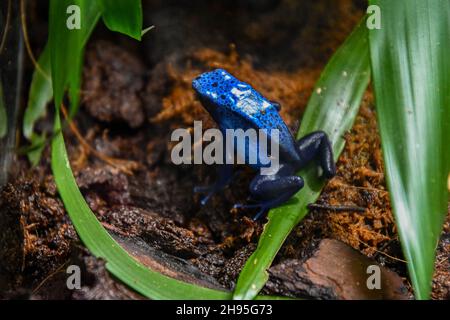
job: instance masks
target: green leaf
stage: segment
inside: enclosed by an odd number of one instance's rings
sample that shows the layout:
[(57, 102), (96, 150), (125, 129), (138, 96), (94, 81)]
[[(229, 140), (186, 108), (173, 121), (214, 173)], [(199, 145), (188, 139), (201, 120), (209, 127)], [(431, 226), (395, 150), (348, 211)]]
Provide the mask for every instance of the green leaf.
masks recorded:
[(105, 24), (110, 30), (126, 34), (137, 40), (141, 40), (142, 34), (143, 17), (142, 10), (141, 0), (101, 0), (103, 8), (103, 20)]
[[(334, 55), (323, 72), (310, 99), (298, 134), (298, 138), (316, 130), (323, 130), (328, 134), (333, 146), (334, 155), (336, 160), (344, 147), (343, 134), (351, 128), (359, 108), (362, 97), (370, 79), (370, 67), (366, 27), (361, 23)], [(263, 287), (268, 279), (267, 270), (287, 237), (292, 230), (308, 212), (307, 205), (316, 201), (325, 182), (318, 178), (317, 168), (314, 164), (298, 173), (305, 179), (305, 187), (286, 204), (269, 212), (268, 221), (260, 238), (257, 249), (247, 261), (238, 279), (233, 298), (238, 299), (253, 299)]]
[[(23, 133), (26, 138), (31, 139), (35, 122), (46, 114), (46, 106), (53, 97), (52, 78), (57, 80), (55, 104), (59, 107), (65, 91), (69, 86), (71, 102), (71, 115), (74, 115), (78, 107), (82, 66), (84, 50), (85, 45), (97, 22), (101, 13), (101, 8), (97, 1), (80, 0), (76, 1), (52, 0), (50, 4), (49, 35), (49, 40), (38, 60), (38, 65), (33, 74), (27, 107), (24, 114)], [(76, 16), (80, 12), (79, 20), (81, 29), (68, 29), (68, 24), (74, 23)], [(52, 64), (56, 66), (56, 71), (52, 72)], [(79, 12), (73, 5), (80, 7)]]
[(98, 1), (86, 0), (50, 0), (49, 27), (49, 41), (51, 64), (51, 71), (55, 104), (57, 108), (61, 105), (65, 90), (69, 88), (70, 105), (71, 115), (75, 114), (79, 103), (81, 76), (85, 45), (101, 14), (101, 9)]
[(5, 137), (7, 133), (8, 121), (5, 103), (4, 100), (3, 87), (1, 81), (0, 82), (0, 138), (1, 138)]
[[(151, 270), (138, 262), (125, 251), (108, 233), (94, 215), (85, 201), (77, 185), (70, 167), (62, 133), (58, 111), (55, 120), (55, 129), (56, 135), (52, 142), (52, 168), (59, 193), (80, 238), (94, 256), (105, 259), (107, 269), (119, 279), (146, 297), (153, 299), (196, 299), (200, 300), (223, 299), (231, 299), (231, 292), (215, 290), (194, 285), (174, 279)], [(263, 300), (284, 299), (280, 297), (261, 296), (257, 298)]]
[(28, 159), (32, 166), (36, 166), (39, 162), (41, 158), (42, 153), (45, 147), (47, 138), (45, 133), (41, 134), (41, 135), (34, 133), (33, 132), (30, 138), (31, 144), (32, 145), (26, 148), (30, 150), (27, 153), (27, 155)]
[(381, 8), (382, 18), (382, 29), (369, 31), (373, 78), (380, 131), (388, 185), (402, 247), (407, 260), (410, 277), (418, 299), (427, 299), (430, 295), (436, 247), (447, 211), (448, 196), (446, 182), (450, 166), (450, 150), (449, 146), (450, 128), (450, 8), (448, 0), (378, 0), (369, 2)]
[(53, 90), (50, 77), (51, 73), (50, 58), (50, 51), (47, 45), (38, 60), (39, 69), (35, 69), (33, 75), (29, 93), (27, 107), (24, 114), (23, 127), (23, 135), (30, 140), (33, 134), (33, 130), (35, 122), (46, 115), (46, 109), (47, 105), (51, 100), (53, 96)]

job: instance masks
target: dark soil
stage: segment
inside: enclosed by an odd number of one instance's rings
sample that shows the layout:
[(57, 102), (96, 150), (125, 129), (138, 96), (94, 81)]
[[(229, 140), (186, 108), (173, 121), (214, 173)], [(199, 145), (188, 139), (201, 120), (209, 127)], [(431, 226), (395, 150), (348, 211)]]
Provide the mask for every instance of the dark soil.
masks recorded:
[[(364, 1), (303, 1), (290, 0), (242, 1), (201, 1), (185, 4), (175, 1), (145, 1), (146, 24), (157, 26), (146, 37), (142, 46), (126, 38), (99, 29), (87, 46), (81, 108), (74, 121), (85, 139), (98, 152), (122, 162), (105, 162), (81, 144), (72, 131), (67, 128), (65, 136), (73, 171), (86, 201), (106, 229), (137, 259), (149, 267), (170, 276), (209, 287), (232, 289), (243, 265), (255, 248), (264, 221), (254, 222), (251, 218), (255, 212), (231, 209), (233, 204), (246, 201), (252, 172), (245, 169), (227, 189), (203, 207), (192, 191), (194, 186), (207, 184), (214, 179), (214, 168), (198, 165), (174, 166), (170, 159), (172, 129), (193, 127), (193, 120), (204, 120), (204, 128), (215, 126), (191, 90), (191, 80), (201, 72), (218, 67), (224, 68), (252, 85), (270, 99), (282, 103), (282, 116), (293, 132), (297, 130), (305, 106), (321, 71), (334, 51), (350, 32), (363, 14)], [(141, 299), (106, 272), (103, 262), (91, 256), (82, 246), (59, 197), (49, 167), (49, 150), (47, 147), (40, 164), (34, 169), (22, 158), (13, 170), (20, 173), (2, 190), (0, 198), (0, 298)], [(263, 292), (268, 294), (281, 293), (291, 296), (304, 296), (306, 291), (287, 290), (276, 274), (284, 264), (291, 266), (299, 265), (312, 256), (323, 239), (330, 238), (342, 241), (401, 277), (405, 286), (410, 288), (385, 184), (382, 158), (372, 95), (369, 90), (365, 96), (353, 129), (345, 135), (347, 144), (337, 164), (338, 174), (327, 185), (318, 200), (319, 204), (356, 206), (365, 208), (364, 212), (336, 212), (314, 209), (291, 234), (278, 255), (271, 270), (272, 276)], [(450, 299), (450, 223), (448, 218), (437, 253), (433, 293), (435, 299)], [(82, 290), (71, 291), (66, 288), (66, 266), (76, 264), (83, 269)], [(313, 298), (337, 298), (335, 294), (325, 290), (323, 295), (309, 294)], [(38, 125), (39, 130), (50, 127), (50, 116)]]

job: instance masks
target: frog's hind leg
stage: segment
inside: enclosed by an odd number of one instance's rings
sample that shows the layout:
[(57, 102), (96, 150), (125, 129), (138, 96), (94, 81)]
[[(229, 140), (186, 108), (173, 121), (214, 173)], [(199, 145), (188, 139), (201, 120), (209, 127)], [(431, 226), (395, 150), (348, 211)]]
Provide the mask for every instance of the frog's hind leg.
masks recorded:
[(301, 177), (293, 175), (284, 176), (276, 175), (257, 175), (250, 184), (250, 193), (255, 200), (260, 201), (259, 203), (247, 205), (237, 204), (233, 207), (238, 208), (261, 208), (254, 218), (254, 220), (259, 219), (262, 215), (270, 209), (280, 205), (288, 200), (304, 186), (304, 182)]
[(301, 161), (300, 167), (305, 167), (310, 161), (314, 159), (318, 159), (320, 165), (323, 171), (323, 175), (325, 178), (329, 178), (333, 177), (336, 173), (336, 168), (333, 157), (332, 147), (330, 142), (326, 133), (322, 131), (316, 131), (309, 134), (297, 141), (297, 146)]
[(215, 183), (209, 186), (198, 186), (194, 187), (194, 193), (207, 193), (201, 200), (201, 205), (205, 205), (214, 194), (219, 192), (225, 188), (232, 180), (234, 176), (233, 173), (233, 165), (227, 164), (220, 165)]

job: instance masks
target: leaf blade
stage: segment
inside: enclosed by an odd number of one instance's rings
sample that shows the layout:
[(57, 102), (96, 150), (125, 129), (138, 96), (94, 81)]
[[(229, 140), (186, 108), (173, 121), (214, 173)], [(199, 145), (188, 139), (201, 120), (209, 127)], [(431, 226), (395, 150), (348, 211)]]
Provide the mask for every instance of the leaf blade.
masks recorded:
[[(70, 106), (70, 114), (74, 115), (78, 107), (79, 101), (82, 69), (85, 45), (101, 14), (101, 8), (98, 1), (84, 0), (50, 0), (49, 21), (49, 41), (51, 65), (51, 74), (55, 104), (57, 108), (61, 105), (65, 90), (69, 88)], [(80, 16), (80, 28), (69, 29), (67, 24), (70, 17), (70, 13), (68, 13), (68, 8), (78, 8)], [(77, 10), (76, 12), (71, 14), (77, 14)]]
[(442, 0), (420, 1), (399, 1), (372, 0), (371, 4), (380, 6), (382, 14), (382, 29), (369, 32), (375, 94), (387, 181), (403, 251), (408, 261), (408, 268), (417, 299), (429, 298), (434, 265), (435, 250), (447, 211), (448, 198), (446, 184), (450, 160), (450, 152), (447, 143), (450, 136), (450, 64), (447, 59), (450, 48), (450, 10), (447, 2)]
[[(367, 32), (362, 22), (334, 55), (323, 72), (309, 101), (298, 135), (300, 137), (315, 130), (324, 130), (328, 134), (333, 146), (334, 155), (336, 160), (344, 146), (343, 133), (350, 129), (356, 116), (362, 96), (368, 84), (370, 76), (370, 69), (367, 39)], [(286, 204), (269, 212), (268, 221), (260, 238), (257, 249), (247, 261), (239, 277), (234, 294), (232, 299), (253, 299), (263, 287), (268, 279), (267, 270), (287, 237), (292, 230), (307, 213), (307, 205), (317, 199), (325, 183), (317, 178), (317, 171), (314, 166), (310, 166), (299, 173), (305, 179), (305, 187)]]
[(38, 60), (39, 69), (35, 69), (33, 74), (29, 92), (29, 96), (26, 110), (25, 110), (23, 122), (23, 134), (27, 139), (31, 140), (32, 138), (34, 125), (36, 121), (45, 116), (46, 112), (46, 108), (53, 96), (53, 92), (52, 83), (50, 77), (51, 73), (50, 60), (50, 51), (48, 46), (46, 46), (40, 56)]
[(30, 163), (33, 167), (38, 165), (45, 147), (46, 145), (46, 140), (47, 138), (46, 133), (41, 134), (33, 133), (32, 134), (30, 138), (31, 146), (28, 148), (30, 149), (27, 153), (27, 157)]
[(142, 34), (143, 17), (142, 10), (141, 0), (102, 0), (103, 12), (103, 20), (106, 26), (111, 30), (125, 34), (137, 40), (141, 40)]

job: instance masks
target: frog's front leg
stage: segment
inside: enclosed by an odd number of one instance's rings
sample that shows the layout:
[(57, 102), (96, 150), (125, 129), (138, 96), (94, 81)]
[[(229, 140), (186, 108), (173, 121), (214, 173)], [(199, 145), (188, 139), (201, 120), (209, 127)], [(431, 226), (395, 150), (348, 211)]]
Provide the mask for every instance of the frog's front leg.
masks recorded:
[(258, 175), (250, 182), (250, 192), (253, 198), (258, 202), (257, 204), (245, 205), (238, 204), (233, 207), (238, 208), (261, 208), (254, 218), (254, 220), (259, 219), (262, 215), (270, 209), (279, 206), (288, 200), (304, 186), (304, 182), (301, 177), (294, 175), (293, 170), (291, 167), (282, 164), (279, 171), (273, 175)]
[(317, 159), (323, 171), (323, 175), (325, 178), (329, 178), (333, 177), (336, 173), (336, 167), (334, 162), (332, 149), (331, 144), (326, 133), (322, 131), (317, 131), (309, 134), (297, 141), (297, 151), (299, 154), (301, 160), (300, 161), (299, 167), (305, 167), (308, 163), (314, 159)]

